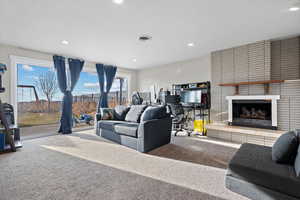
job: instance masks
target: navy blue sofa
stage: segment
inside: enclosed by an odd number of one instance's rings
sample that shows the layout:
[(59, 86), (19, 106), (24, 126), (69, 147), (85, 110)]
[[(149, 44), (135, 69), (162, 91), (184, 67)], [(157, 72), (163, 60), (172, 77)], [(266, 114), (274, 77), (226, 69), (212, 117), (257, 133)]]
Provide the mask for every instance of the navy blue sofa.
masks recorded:
[[(131, 148), (136, 150), (140, 152), (147, 152), (152, 150), (163, 145), (170, 143), (172, 127), (172, 119), (167, 113), (164, 115), (148, 118), (150, 117), (143, 117), (147, 120), (142, 119), (137, 122), (130, 122), (122, 120), (101, 120), (101, 114), (97, 113), (96, 116), (97, 121), (96, 128), (96, 134), (102, 137)], [(144, 112), (150, 112), (147, 108)]]

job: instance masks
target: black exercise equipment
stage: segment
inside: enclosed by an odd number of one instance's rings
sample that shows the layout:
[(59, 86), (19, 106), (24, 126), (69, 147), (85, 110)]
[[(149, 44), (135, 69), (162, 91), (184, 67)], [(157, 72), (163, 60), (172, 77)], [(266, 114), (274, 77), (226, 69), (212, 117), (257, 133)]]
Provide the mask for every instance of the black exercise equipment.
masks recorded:
[[(14, 152), (15, 152), (17, 148), (22, 147), (22, 145), (20, 141), (20, 133), (19, 128), (15, 125), (14, 116), (14, 112), (13, 108), (10, 104), (4, 103), (3, 104), (0, 98), (0, 117), (1, 123), (3, 126), (3, 128), (0, 128), (0, 132), (4, 132), (5, 136), (5, 143), (7, 144), (4, 149), (5, 150), (10, 150)], [(2, 87), (2, 74), (7, 70), (6, 65), (0, 63), (0, 93), (6, 92), (4, 87)]]

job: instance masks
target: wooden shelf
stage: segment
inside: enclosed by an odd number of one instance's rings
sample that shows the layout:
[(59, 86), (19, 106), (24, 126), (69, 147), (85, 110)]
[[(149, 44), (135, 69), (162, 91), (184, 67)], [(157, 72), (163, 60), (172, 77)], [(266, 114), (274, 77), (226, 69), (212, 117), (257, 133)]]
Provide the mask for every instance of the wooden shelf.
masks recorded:
[(245, 85), (249, 85), (264, 84), (279, 83), (281, 83), (285, 81), (283, 80), (268, 80), (266, 81), (261, 81), (245, 82), (231, 83), (227, 83), (219, 84), (219, 86), (234, 86)]
[(230, 83), (223, 83), (218, 85), (221, 86), (230, 86), (235, 87), (235, 94), (238, 95), (239, 93), (239, 86), (242, 85), (252, 85), (263, 84), (265, 87), (265, 94), (268, 94), (269, 92), (269, 84), (276, 83), (281, 83), (285, 81), (283, 80), (268, 80), (266, 81), (258, 81), (246, 82)]

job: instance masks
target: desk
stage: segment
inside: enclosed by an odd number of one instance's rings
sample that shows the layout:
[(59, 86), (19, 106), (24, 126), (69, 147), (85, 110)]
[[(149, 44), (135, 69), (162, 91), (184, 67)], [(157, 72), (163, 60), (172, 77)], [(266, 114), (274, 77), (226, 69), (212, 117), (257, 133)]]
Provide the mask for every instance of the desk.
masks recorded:
[[(193, 123), (196, 119), (196, 117), (200, 117), (200, 121), (201, 119), (203, 124), (202, 135), (206, 135), (205, 127), (204, 122), (205, 122), (205, 118), (207, 117), (207, 121), (210, 122), (210, 109), (206, 109), (204, 106), (193, 104), (195, 105), (183, 105), (185, 111), (189, 113), (188, 114), (189, 116), (190, 112), (193, 112), (192, 117), (193, 118), (188, 118), (189, 121), (193, 121)], [(199, 114), (196, 114), (197, 109), (199, 112)]]

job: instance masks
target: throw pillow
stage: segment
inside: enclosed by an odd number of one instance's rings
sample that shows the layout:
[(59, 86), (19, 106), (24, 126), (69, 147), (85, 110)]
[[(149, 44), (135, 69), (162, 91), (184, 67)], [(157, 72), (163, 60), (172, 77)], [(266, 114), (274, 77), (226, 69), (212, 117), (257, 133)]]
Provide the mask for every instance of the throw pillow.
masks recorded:
[(151, 107), (147, 107), (145, 111), (143, 113), (141, 117), (141, 121), (146, 121), (154, 119), (159, 119), (166, 118), (168, 116), (167, 111), (165, 106), (159, 106), (153, 107), (155, 106), (149, 106)]
[(146, 108), (148, 106), (144, 105), (132, 105), (125, 118), (125, 121), (131, 122), (135, 122), (139, 123), (140, 122), (140, 118), (143, 112)]
[(101, 120), (113, 120), (114, 118), (114, 110), (110, 108), (101, 108), (100, 111), (101, 116)]
[(130, 108), (126, 106), (121, 105), (117, 105), (114, 109), (114, 118), (117, 120), (124, 121), (127, 113), (128, 113), (128, 112)]
[(295, 131), (290, 131), (286, 133), (281, 135), (274, 144), (272, 148), (272, 160), (278, 163), (287, 164), (293, 164), (295, 160), (296, 154), (297, 156), (297, 151), (299, 144), (299, 140), (297, 135)]

